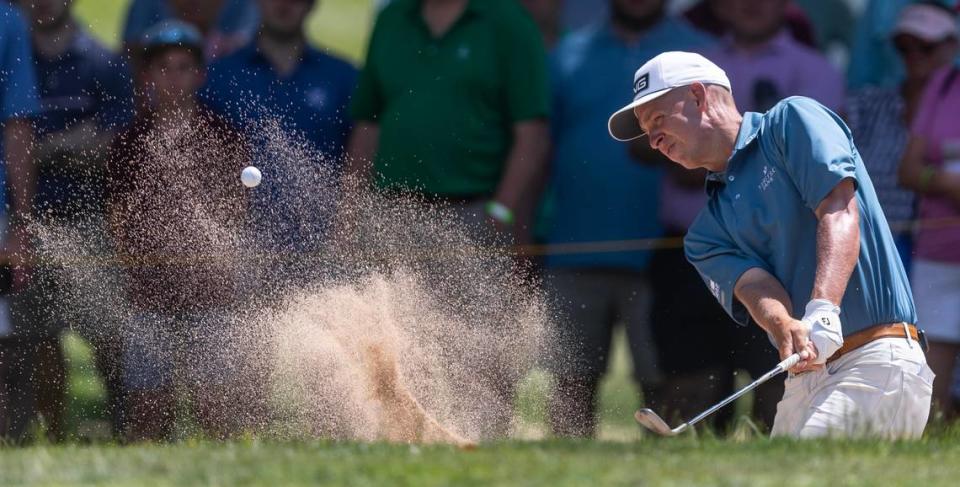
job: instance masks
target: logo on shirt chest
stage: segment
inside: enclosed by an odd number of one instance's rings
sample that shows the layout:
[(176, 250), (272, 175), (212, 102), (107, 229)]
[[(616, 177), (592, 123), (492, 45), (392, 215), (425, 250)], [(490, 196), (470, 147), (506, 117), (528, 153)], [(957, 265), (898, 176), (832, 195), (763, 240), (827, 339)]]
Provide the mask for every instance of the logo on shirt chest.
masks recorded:
[(762, 170), (762, 176), (758, 188), (762, 191), (766, 190), (773, 181), (773, 179), (776, 173), (776, 169), (772, 167), (765, 165)]
[(326, 90), (319, 88), (313, 88), (305, 91), (305, 100), (307, 105), (314, 109), (319, 110), (323, 109), (327, 102), (328, 96)]

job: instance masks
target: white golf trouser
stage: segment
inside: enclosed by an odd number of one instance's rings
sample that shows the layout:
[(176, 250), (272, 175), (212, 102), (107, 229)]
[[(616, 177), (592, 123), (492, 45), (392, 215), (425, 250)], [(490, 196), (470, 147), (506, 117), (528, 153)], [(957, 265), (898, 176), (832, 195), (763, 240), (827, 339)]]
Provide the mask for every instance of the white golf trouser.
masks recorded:
[(924, 354), (916, 341), (905, 338), (882, 338), (859, 347), (819, 370), (790, 376), (786, 381), (784, 397), (778, 404), (771, 436), (789, 436), (803, 438), (830, 436), (876, 436), (888, 438), (917, 438), (921, 436), (929, 416), (934, 374), (927, 365)]

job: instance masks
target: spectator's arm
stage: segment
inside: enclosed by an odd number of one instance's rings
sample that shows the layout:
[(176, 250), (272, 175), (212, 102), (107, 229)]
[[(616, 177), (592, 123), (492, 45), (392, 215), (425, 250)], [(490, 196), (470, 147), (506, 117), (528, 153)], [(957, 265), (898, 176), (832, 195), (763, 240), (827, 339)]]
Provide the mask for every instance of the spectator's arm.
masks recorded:
[(900, 185), (921, 194), (944, 196), (960, 204), (960, 174), (948, 172), (939, 167), (928, 164), (926, 157), (930, 142), (927, 135), (933, 132), (938, 120), (935, 116), (941, 103), (943, 89), (951, 68), (947, 68), (936, 73), (926, 85), (911, 124), (910, 137), (898, 169), (898, 177)]
[(344, 169), (344, 181), (347, 186), (364, 187), (369, 185), (373, 176), (373, 165), (379, 148), (380, 130), (379, 118), (383, 113), (386, 103), (383, 85), (379, 70), (380, 58), (379, 53), (382, 24), (379, 17), (371, 35), (365, 64), (358, 77), (357, 86), (350, 103), (350, 115), (354, 123), (347, 147), (347, 158)]
[(91, 161), (102, 161), (105, 149), (117, 134), (114, 130), (101, 130), (93, 119), (88, 119), (75, 124), (70, 128), (63, 131), (49, 134), (37, 140), (34, 152), (34, 158), (38, 166), (43, 166), (55, 164), (60, 167), (85, 166)]
[(551, 149), (549, 120), (552, 97), (548, 59), (537, 27), (521, 8), (517, 7), (516, 15), (512, 14), (505, 18), (496, 37), (500, 42), (499, 48), (507, 115), (512, 122), (513, 141), (505, 162), (503, 173), (493, 196), (494, 200), (514, 211), (520, 226), (527, 224), (539, 197), (538, 189), (542, 188)]
[(18, 291), (26, 285), (29, 275), (24, 264), (28, 261), (29, 251), (29, 239), (23, 224), (25, 218), (31, 215), (36, 185), (36, 174), (31, 153), (34, 139), (33, 128), (28, 119), (16, 118), (7, 120), (3, 130), (4, 156), (6, 166), (8, 185), (11, 194), (10, 231), (3, 248), (3, 256), (13, 268), (13, 288)]
[(355, 125), (350, 137), (344, 171), (345, 183), (349, 185), (356, 185), (356, 187), (363, 187), (369, 185), (372, 175), (373, 161), (378, 149), (380, 129), (378, 122), (364, 121)]
[(29, 215), (32, 209), (36, 186), (36, 172), (31, 153), (34, 142), (33, 126), (27, 119), (19, 118), (6, 121), (3, 135), (4, 139), (5, 157), (8, 183), (11, 193), (12, 210), (11, 215), (15, 220)]
[(497, 188), (494, 199), (504, 205), (512, 209), (525, 208), (530, 206), (529, 199), (537, 197), (530, 194), (529, 189), (539, 186), (539, 182), (545, 175), (550, 146), (549, 126), (545, 120), (530, 120), (516, 123), (513, 128), (514, 141), (506, 162), (504, 174)]
[(7, 182), (12, 210), (10, 215), (14, 221), (32, 211), (33, 199), (35, 191), (35, 168), (31, 153), (34, 143), (34, 134), (31, 119), (40, 111), (33, 57), (26, 24), (15, 9), (12, 19), (4, 19), (3, 27), (9, 29), (4, 35), (0, 57), (0, 97), (0, 117), (2, 121), (4, 149), (3, 159), (6, 165)]
[(925, 157), (927, 141), (921, 136), (914, 134), (910, 138), (899, 167), (898, 174), (900, 185), (919, 194), (944, 196), (952, 199), (956, 204), (960, 205), (960, 174), (946, 171), (940, 168), (926, 164)]

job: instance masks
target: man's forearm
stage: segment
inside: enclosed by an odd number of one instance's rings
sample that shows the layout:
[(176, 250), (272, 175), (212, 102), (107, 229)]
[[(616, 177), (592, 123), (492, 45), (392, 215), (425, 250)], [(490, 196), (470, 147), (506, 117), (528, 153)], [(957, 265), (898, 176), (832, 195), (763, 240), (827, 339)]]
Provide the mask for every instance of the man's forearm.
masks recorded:
[(550, 150), (549, 130), (546, 122), (541, 120), (516, 123), (514, 130), (514, 142), (507, 159), (504, 174), (493, 198), (500, 203), (514, 210), (521, 208), (525, 197), (529, 198), (529, 189), (536, 186), (537, 181), (545, 175), (548, 155)]
[(752, 268), (745, 272), (736, 283), (734, 294), (739, 301), (744, 305), (755, 322), (766, 331), (775, 336), (779, 336), (783, 328), (793, 319), (791, 315), (792, 302), (787, 292), (779, 281), (771, 274), (760, 268)]
[(364, 186), (369, 184), (372, 175), (373, 161), (378, 150), (380, 130), (379, 124), (372, 122), (358, 122), (354, 128), (349, 141), (344, 170), (345, 182), (349, 185)]
[(4, 144), (7, 175), (11, 192), (12, 209), (11, 216), (23, 218), (31, 214), (36, 186), (35, 166), (33, 162), (31, 152), (34, 141), (33, 128), (29, 121), (22, 119), (7, 120), (4, 130)]
[(753, 268), (746, 271), (737, 281), (734, 292), (735, 296), (748, 310), (751, 316), (772, 338), (777, 347), (781, 360), (795, 353), (799, 353), (802, 361), (790, 371), (800, 372), (812, 366), (808, 361), (816, 357), (815, 350), (808, 337), (808, 326), (791, 316), (792, 303), (788, 293), (780, 282), (771, 274), (760, 268)]
[(817, 264), (814, 285), (810, 299), (824, 299), (836, 305), (841, 303), (849, 279), (858, 260), (860, 243), (859, 211), (852, 182), (848, 180), (843, 182), (824, 200), (817, 212), (819, 220), (816, 237), (817, 249)]
[(39, 168), (44, 168), (52, 164), (62, 167), (67, 167), (76, 169), (87, 168), (103, 163), (106, 152), (117, 133), (112, 130), (100, 130), (94, 121), (87, 120), (77, 124), (70, 129), (48, 135), (35, 141), (32, 153), (35, 165)]

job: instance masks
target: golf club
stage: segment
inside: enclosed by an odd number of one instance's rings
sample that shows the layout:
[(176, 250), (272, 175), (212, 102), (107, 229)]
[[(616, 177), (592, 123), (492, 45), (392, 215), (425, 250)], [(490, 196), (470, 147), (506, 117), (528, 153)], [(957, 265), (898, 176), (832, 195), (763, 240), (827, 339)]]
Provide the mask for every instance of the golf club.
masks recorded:
[(640, 409), (635, 414), (635, 419), (643, 426), (663, 436), (674, 436), (680, 434), (726, 405), (765, 382), (796, 365), (800, 360), (800, 354), (793, 354), (781, 362), (774, 368), (750, 384), (692, 419), (672, 429), (668, 425), (659, 415), (649, 408)]

